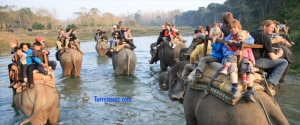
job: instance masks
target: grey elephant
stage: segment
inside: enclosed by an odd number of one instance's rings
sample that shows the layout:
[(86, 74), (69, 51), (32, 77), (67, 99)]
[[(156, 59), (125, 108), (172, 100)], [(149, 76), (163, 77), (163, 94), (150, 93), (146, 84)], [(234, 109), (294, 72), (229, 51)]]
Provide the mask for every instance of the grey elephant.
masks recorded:
[(152, 43), (150, 46), (150, 51), (151, 57), (150, 64), (155, 63), (159, 60), (160, 60), (160, 66), (161, 70), (167, 70), (168, 67), (171, 67), (176, 64), (179, 60), (179, 54), (182, 48), (187, 48), (185, 44), (183, 43), (178, 43), (175, 48), (172, 48), (169, 44), (168, 42), (161, 42), (159, 47), (156, 50), (155, 44), (156, 46), (156, 43)]
[(36, 83), (38, 82), (36, 79), (34, 88), (30, 89), (24, 89), (23, 92), (15, 94), (13, 100), (14, 104), (27, 118), (27, 119), (21, 122), (20, 125), (26, 124), (30, 122), (33, 125), (39, 125), (46, 124), (47, 120), (49, 120), (50, 124), (56, 124), (59, 122), (60, 118), (60, 94), (56, 87), (45, 85), (47, 84)]
[[(282, 112), (279, 106), (273, 98), (261, 89), (256, 91), (257, 95), (255, 97), (256, 100), (261, 100), (254, 103), (249, 103), (242, 99), (238, 103), (233, 106), (226, 103), (220, 99), (213, 95), (200, 90), (196, 90), (191, 88), (191, 83), (188, 83), (188, 81), (182, 80), (184, 82), (170, 82), (175, 80), (169, 79), (169, 92), (169, 96), (171, 100), (177, 100), (181, 101), (181, 92), (184, 92), (183, 101), (184, 110), (187, 124), (190, 125), (207, 125), (213, 124), (232, 125), (263, 125), (272, 124), (289, 125), (288, 121)], [(174, 68), (174, 71), (170, 70), (168, 74), (172, 74), (174, 76), (180, 72), (181, 68)], [(193, 72), (188, 76), (194, 75)], [(179, 79), (175, 81), (180, 81)], [(175, 78), (181, 78), (177, 77)]]
[(159, 85), (162, 91), (168, 90), (168, 94), (170, 99), (173, 101), (177, 100), (178, 101), (182, 103), (183, 101), (183, 97), (185, 90), (185, 86), (187, 85), (183, 84), (186, 82), (182, 79), (182, 73), (185, 65), (190, 63), (187, 61), (181, 61), (177, 63), (171, 68), (166, 72), (163, 72), (160, 76), (159, 81)]
[(98, 53), (99, 56), (104, 56), (110, 47), (107, 42), (106, 40), (102, 40), (101, 42), (100, 39), (97, 43), (95, 48)]
[(129, 76), (132, 75), (134, 75), (135, 70), (137, 61), (136, 55), (134, 51), (130, 49), (125, 47), (126, 48), (123, 48), (117, 52), (116, 51), (111, 53), (112, 62), (114, 71), (115, 71), (115, 75), (120, 75), (125, 74)]
[(68, 78), (73, 74), (75, 78), (78, 78), (80, 75), (83, 58), (83, 56), (82, 52), (76, 49), (69, 48), (64, 51), (65, 52), (60, 52), (59, 57), (58, 57), (62, 68), (63, 70), (63, 76)]

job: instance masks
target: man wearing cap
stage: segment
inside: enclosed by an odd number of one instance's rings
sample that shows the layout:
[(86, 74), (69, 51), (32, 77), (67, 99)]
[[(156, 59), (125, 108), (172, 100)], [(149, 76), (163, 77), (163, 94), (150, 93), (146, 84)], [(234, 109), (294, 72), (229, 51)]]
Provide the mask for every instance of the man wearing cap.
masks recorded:
[[(46, 50), (45, 47), (45, 41), (43, 37), (39, 36), (37, 37), (36, 37), (35, 41), (41, 43), (41, 52), (45, 53), (47, 57), (46, 57), (48, 61), (48, 66), (51, 66), (51, 69), (55, 70), (56, 69), (56, 65), (57, 65), (56, 61), (50, 61), (48, 55), (49, 57), (50, 51)], [(45, 62), (45, 59), (41, 60), (44, 62)]]
[[(193, 52), (191, 53), (190, 58), (190, 64), (193, 64), (197, 63), (198, 59), (197, 61), (197, 55), (199, 59), (200, 58), (204, 56), (203, 50), (204, 46), (205, 35), (203, 34), (199, 34), (197, 35), (193, 38), (197, 43), (197, 45)], [(211, 54), (212, 46), (211, 48), (211, 43), (209, 40), (207, 47), (207, 54)]]

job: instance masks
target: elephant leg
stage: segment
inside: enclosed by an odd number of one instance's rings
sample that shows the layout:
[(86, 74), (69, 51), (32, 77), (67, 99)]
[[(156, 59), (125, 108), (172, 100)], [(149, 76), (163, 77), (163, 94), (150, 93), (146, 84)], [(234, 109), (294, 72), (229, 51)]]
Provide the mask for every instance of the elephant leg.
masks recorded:
[(69, 78), (71, 74), (72, 68), (70, 65), (67, 65), (63, 70), (63, 76)]
[(80, 75), (82, 63), (82, 58), (79, 58), (76, 62), (76, 66), (73, 68), (76, 68), (76, 72), (73, 74), (75, 74), (75, 78), (78, 78)]
[(55, 90), (54, 91), (54, 92), (56, 96), (53, 96), (52, 100), (53, 100), (52, 106), (53, 106), (51, 110), (48, 114), (48, 119), (51, 125), (53, 125), (57, 124), (60, 120), (60, 100), (59, 102), (60, 98), (60, 93), (57, 89)]
[(16, 90), (13, 89), (12, 102), (11, 106), (14, 107), (16, 107), (14, 100), (14, 98), (16, 94)]
[(51, 125), (54, 125), (58, 123), (60, 119), (60, 107), (59, 106), (55, 106), (49, 113), (48, 115), (49, 117), (48, 118)]
[(161, 59), (160, 64), (161, 71), (162, 70), (164, 71), (167, 70), (167, 66)]

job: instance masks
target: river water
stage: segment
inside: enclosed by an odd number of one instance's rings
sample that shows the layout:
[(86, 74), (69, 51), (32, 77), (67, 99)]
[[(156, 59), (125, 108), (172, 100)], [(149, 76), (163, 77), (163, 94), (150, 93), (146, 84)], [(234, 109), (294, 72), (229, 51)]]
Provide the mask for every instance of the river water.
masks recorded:
[[(158, 64), (149, 65), (148, 61), (150, 58), (149, 48), (150, 44), (157, 40), (157, 36), (148, 36), (146, 37), (136, 37), (134, 41), (137, 47), (135, 50), (137, 57), (137, 64), (134, 76), (129, 77), (125, 76), (115, 76), (110, 58), (106, 57), (99, 57), (95, 49), (95, 41), (81, 42), (81, 47), (84, 53), (81, 73), (80, 78), (75, 79), (73, 78), (67, 79), (62, 77), (62, 71), (59, 62), (55, 71), (56, 85), (61, 94), (60, 104), (61, 112), (61, 119), (60, 124), (66, 125), (83, 124), (124, 124), (143, 125), (147, 124), (152, 125), (181, 125), (186, 124), (182, 104), (175, 102), (169, 100), (167, 91), (160, 91), (157, 80), (161, 72)], [(285, 82), (277, 92), (276, 99), (291, 124), (300, 124), (300, 82), (300, 78), (295, 76), (288, 76)], [(9, 56), (1, 56), (0, 59), (0, 88), (0, 124), (7, 125), (16, 125), (25, 119), (24, 115), (15, 110), (11, 106), (12, 90), (7, 87), (9, 83), (7, 66), (10, 62)], [(110, 98), (119, 99), (120, 102), (106, 102), (100, 98)], [(54, 55), (55, 49), (51, 48), (50, 60), (55, 60)], [(190, 35), (183, 38), (190, 42), (186, 44), (189, 45), (192, 38)], [(8, 55), (6, 54), (0, 54), (1, 55)]]

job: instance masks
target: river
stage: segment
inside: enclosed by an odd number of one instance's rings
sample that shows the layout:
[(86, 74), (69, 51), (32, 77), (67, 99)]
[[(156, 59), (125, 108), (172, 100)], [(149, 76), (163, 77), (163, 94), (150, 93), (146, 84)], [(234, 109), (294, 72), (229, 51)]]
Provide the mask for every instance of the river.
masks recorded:
[[(99, 57), (95, 49), (95, 41), (81, 42), (81, 48), (84, 53), (81, 73), (80, 78), (75, 79), (73, 78), (67, 79), (62, 77), (62, 71), (59, 62), (55, 71), (56, 85), (61, 94), (60, 104), (61, 112), (60, 116), (61, 120), (59, 124), (67, 125), (82, 124), (124, 124), (143, 125), (147, 124), (152, 125), (181, 125), (186, 124), (184, 114), (183, 105), (177, 102), (173, 102), (169, 100), (167, 91), (160, 91), (157, 80), (161, 72), (158, 64), (149, 65), (148, 60), (150, 59), (149, 46), (158, 38), (155, 36), (148, 36), (144, 37), (135, 37), (134, 42), (138, 48), (134, 49), (137, 56), (137, 64), (134, 76), (129, 77), (125, 76), (115, 76), (110, 58), (106, 57)], [(291, 124), (300, 124), (300, 96), (300, 78), (295, 76), (288, 76), (285, 84), (282, 84), (275, 97), (278, 103)], [(9, 82), (7, 66), (10, 62), (9, 56), (1, 56), (0, 59), (0, 86), (0, 123), (4, 125), (16, 125), (26, 118), (24, 115), (15, 110), (11, 106), (12, 90), (7, 87)], [(96, 100), (101, 98), (110, 98), (119, 99), (121, 102), (107, 102)], [(55, 60), (54, 55), (55, 49), (51, 48), (50, 60)], [(183, 36), (188, 41), (187, 45), (189, 45), (192, 38), (191, 36)]]

